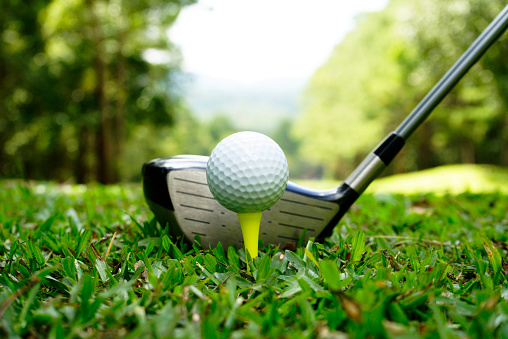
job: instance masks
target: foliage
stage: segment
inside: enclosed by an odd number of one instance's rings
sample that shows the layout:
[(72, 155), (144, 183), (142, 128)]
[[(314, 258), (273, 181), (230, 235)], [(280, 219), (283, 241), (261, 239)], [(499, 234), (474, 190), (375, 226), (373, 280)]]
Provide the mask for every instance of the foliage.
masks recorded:
[(322, 177), (322, 167), (314, 165), (305, 158), (300, 156), (299, 150), (302, 144), (291, 135), (291, 129), (293, 122), (290, 120), (282, 120), (275, 131), (270, 136), (281, 148), (284, 152), (287, 159), (290, 171), (290, 177), (293, 181), (296, 178), (311, 178)]
[(500, 194), (465, 194), (457, 196), (414, 195), (410, 197), (390, 195), (363, 196), (339, 224), (331, 238), (324, 244), (309, 242), (305, 247), (280, 249), (272, 246), (264, 247), (251, 267), (252, 275), (246, 272), (244, 249), (226, 248), (202, 249), (196, 244), (191, 246), (171, 237), (152, 220), (138, 186), (78, 186), (2, 181), (0, 185), (0, 258), (0, 334), (9, 337), (106, 337), (245, 338), (279, 338), (299, 336), (303, 338), (331, 338), (347, 333), (355, 337), (508, 337), (508, 244), (507, 196)]
[(139, 182), (141, 179), (141, 167), (143, 163), (151, 159), (158, 157), (181, 154), (209, 155), (217, 143), (228, 135), (237, 132), (225, 117), (219, 117), (208, 122), (202, 122), (198, 120), (187, 110), (183, 108), (176, 113), (174, 118), (175, 122), (174, 126), (162, 126), (155, 128), (148, 124), (141, 124), (132, 128), (131, 136), (126, 143), (125, 148), (120, 160), (121, 169), (120, 173), (123, 180)]
[(0, 52), (0, 133), (0, 174), (9, 175), (16, 172), (15, 161), (23, 167), (27, 177), (66, 180), (73, 178), (80, 182), (95, 180), (106, 183), (118, 180), (118, 155), (122, 153), (125, 140), (130, 138), (131, 129), (139, 124), (150, 124), (154, 126), (170, 126), (182, 105), (174, 89), (174, 74), (180, 62), (179, 52), (168, 39), (167, 30), (178, 16), (181, 6), (192, 4), (192, 0), (161, 1), (157, 0), (132, 1), (122, 0), (105, 1), (101, 0), (34, 0), (30, 1), (9, 1), (2, 5), (0, 17), (0, 35), (6, 43)]
[[(328, 60), (313, 76), (304, 96), (304, 113), (294, 128), (294, 133), (302, 139), (302, 155), (324, 165), (330, 175), (343, 176), (390, 131), (398, 125), (507, 3), (500, 0), (484, 0), (480, 1), (462, 0), (445, 1), (433, 0), (412, 1), (392, 0), (383, 11), (362, 15), (359, 19), (356, 28), (337, 46)], [(508, 74), (504, 54), (508, 46), (508, 38), (502, 37), (460, 83), (435, 111), (431, 117), (415, 134), (393, 165), (396, 172), (426, 168), (442, 164), (460, 162), (508, 165), (507, 103), (505, 93)]]

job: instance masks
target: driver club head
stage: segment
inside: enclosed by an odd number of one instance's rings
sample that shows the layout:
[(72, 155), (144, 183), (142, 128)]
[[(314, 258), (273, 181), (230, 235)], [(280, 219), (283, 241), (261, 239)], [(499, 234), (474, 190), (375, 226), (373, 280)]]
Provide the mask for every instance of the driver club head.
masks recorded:
[[(191, 242), (199, 235), (203, 248), (214, 247), (219, 241), (224, 246), (235, 245), (243, 248), (243, 239), (237, 215), (224, 207), (213, 197), (208, 186), (206, 176), (207, 156), (181, 155), (172, 157), (158, 158), (145, 163), (142, 170), (144, 195), (147, 203), (159, 222), (163, 227), (168, 226), (170, 234), (183, 237)], [(289, 242), (298, 242), (303, 233), (305, 241), (310, 237), (320, 239), (331, 234), (333, 228), (359, 195), (346, 184), (327, 190), (314, 190), (289, 181), (286, 189), (280, 200), (269, 209), (263, 212), (259, 236), (263, 243), (283, 246)]]

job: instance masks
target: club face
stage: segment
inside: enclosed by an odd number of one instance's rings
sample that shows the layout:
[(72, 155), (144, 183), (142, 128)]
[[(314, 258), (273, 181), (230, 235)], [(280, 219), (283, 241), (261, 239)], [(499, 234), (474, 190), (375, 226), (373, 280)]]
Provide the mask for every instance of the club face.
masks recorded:
[[(192, 241), (199, 235), (203, 247), (214, 246), (219, 242), (224, 246), (235, 245), (243, 248), (243, 239), (236, 213), (229, 211), (217, 202), (210, 192), (206, 178), (206, 164), (208, 157), (196, 156), (178, 156), (174, 157), (154, 159), (143, 166), (143, 183), (145, 198), (161, 225), (168, 225), (171, 234), (184, 236), (187, 240)], [(273, 244), (282, 246), (289, 242), (297, 242), (305, 231), (305, 238), (327, 236), (357, 196), (342, 186), (328, 190), (312, 190), (288, 181), (287, 188), (280, 200), (268, 210), (264, 211), (260, 228), (260, 238), (264, 244)]]

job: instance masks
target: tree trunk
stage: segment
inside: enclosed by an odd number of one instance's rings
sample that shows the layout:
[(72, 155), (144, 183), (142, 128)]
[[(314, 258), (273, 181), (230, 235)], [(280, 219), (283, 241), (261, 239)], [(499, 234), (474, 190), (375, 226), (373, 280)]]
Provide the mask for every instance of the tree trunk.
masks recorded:
[[(508, 133), (504, 132), (506, 133), (504, 138), (503, 137), (503, 142), (504, 146), (501, 151), (499, 164), (502, 166), (508, 167), (508, 137), (506, 137), (507, 134), (508, 136)], [(508, 129), (508, 117), (507, 115), (504, 121), (504, 131), (507, 131)]]
[(433, 166), (432, 155), (432, 147), (431, 143), (432, 133), (432, 129), (429, 123), (427, 123), (420, 126), (420, 128), (417, 139), (418, 141), (417, 148), (418, 154), (416, 158), (416, 162), (418, 170), (425, 169), (429, 168)]
[(112, 120), (109, 114), (108, 105), (105, 96), (105, 90), (104, 86), (105, 76), (104, 64), (100, 61), (97, 60), (96, 68), (98, 83), (95, 94), (99, 107), (99, 125), (97, 131), (96, 147), (97, 157), (97, 180), (103, 184), (109, 184), (115, 182), (114, 165), (116, 162), (116, 156), (113, 151), (112, 134)]
[(80, 126), (78, 133), (78, 150), (76, 162), (74, 171), (76, 180), (76, 182), (80, 184), (89, 182), (90, 180), (89, 171), (90, 173), (90, 168), (87, 159), (89, 152), (89, 130), (84, 126)]
[(94, 65), (96, 77), (96, 87), (94, 92), (95, 100), (99, 114), (96, 143), (97, 171), (96, 180), (104, 185), (116, 182), (115, 174), (116, 154), (114, 153), (113, 142), (112, 127), (113, 123), (110, 115), (108, 102), (106, 96), (105, 86), (106, 82), (106, 65), (102, 57), (102, 36), (100, 23), (95, 11), (94, 0), (89, 0), (91, 11), (93, 31), (93, 41), (95, 53), (94, 61)]
[[(123, 48), (125, 40), (125, 32), (124, 30), (120, 32), (118, 40), (119, 44), (119, 49), (117, 67), (116, 71), (117, 75), (117, 85), (118, 91), (116, 97), (116, 105), (115, 126), (114, 151), (116, 155), (120, 155), (123, 150), (123, 145), (125, 141), (125, 111), (126, 93), (125, 89), (126, 71), (125, 58), (123, 54)], [(117, 174), (119, 169), (115, 168)]]
[(469, 138), (465, 138), (460, 142), (461, 163), (472, 164), (476, 163), (476, 157), (475, 146), (472, 140), (468, 139)]
[[(405, 147), (397, 154), (397, 155), (394, 159), (390, 167), (392, 168), (393, 172), (389, 174), (398, 174), (407, 172), (407, 157)], [(390, 172), (384, 172), (388, 174)]]

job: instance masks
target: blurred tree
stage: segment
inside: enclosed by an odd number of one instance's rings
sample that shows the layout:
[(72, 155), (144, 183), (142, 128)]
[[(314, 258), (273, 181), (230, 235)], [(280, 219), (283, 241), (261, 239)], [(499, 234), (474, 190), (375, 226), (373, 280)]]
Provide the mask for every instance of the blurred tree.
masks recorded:
[[(189, 110), (183, 106), (175, 111), (173, 125), (154, 128), (153, 124), (145, 123), (136, 125), (131, 128), (130, 137), (126, 142), (124, 151), (120, 158), (120, 172), (123, 179), (133, 181), (139, 181), (141, 177), (140, 167), (142, 163), (152, 158), (183, 154), (204, 155), (208, 156), (212, 150), (221, 140), (229, 135), (238, 131), (234, 126), (231, 120), (226, 115), (218, 115), (207, 122), (203, 122), (193, 116)], [(131, 166), (134, 161), (138, 166)]]
[[(38, 12), (50, 1), (39, 0), (19, 1), (14, 0), (2, 3), (0, 14), (0, 36), (2, 44), (0, 50), (0, 145), (4, 146), (0, 150), (0, 173), (11, 173), (17, 170), (17, 166), (13, 159), (18, 159), (18, 166), (24, 167), (25, 174), (31, 176), (34, 172), (33, 167), (38, 168), (40, 164), (34, 161), (34, 166), (25, 166), (25, 160), (29, 158), (36, 160), (35, 156), (39, 150), (33, 142), (34, 137), (53, 122), (39, 116), (35, 119), (36, 113), (48, 107), (57, 105), (56, 98), (44, 82), (37, 82), (47, 76), (47, 69), (43, 67), (46, 59), (40, 52), (44, 50), (44, 42), (37, 21)], [(51, 146), (51, 151), (46, 154), (48, 160), (52, 160), (62, 151), (53, 144), (56, 142), (55, 129), (51, 129), (41, 138), (44, 146)], [(21, 152), (27, 155), (19, 158)], [(37, 124), (32, 124), (36, 120)]]
[(211, 139), (215, 142), (214, 146), (224, 138), (236, 132), (237, 130), (228, 116), (219, 114), (219, 115), (214, 116), (208, 124), (208, 128), (210, 135)]
[(292, 120), (287, 119), (281, 121), (276, 129), (272, 134), (271, 137), (281, 148), (283, 150), (288, 162), (290, 174), (290, 178), (313, 178), (318, 176), (320, 168), (311, 165), (299, 156), (300, 142), (291, 135), (291, 130), (294, 123)]
[[(202, 123), (198, 120), (185, 108), (181, 108), (176, 111), (174, 117), (174, 124), (171, 126), (160, 126), (156, 128), (151, 123), (144, 123), (132, 126), (129, 137), (120, 158), (120, 173), (124, 180), (137, 181), (141, 180), (141, 165), (146, 161), (158, 157), (181, 154), (186, 154), (209, 155), (212, 149), (218, 141), (215, 141), (211, 138), (208, 126)], [(133, 163), (137, 165), (132, 166)]]
[[(328, 60), (313, 76), (304, 95), (304, 113), (293, 130), (300, 139), (303, 156), (325, 166), (328, 173), (343, 177), (390, 131), (398, 125), (506, 4), (500, 0), (452, 0), (448, 1), (430, 0), (411, 1), (391, 0), (385, 9), (379, 12), (362, 15), (358, 20), (357, 27), (337, 46)], [(508, 50), (508, 39), (502, 38), (435, 111), (430, 119), (418, 129), (392, 167), (397, 171), (406, 171), (453, 162), (476, 162), (506, 164), (508, 135), (506, 125), (508, 67), (502, 52)]]
[[(183, 108), (174, 89), (173, 72), (177, 71), (180, 59), (178, 51), (168, 39), (167, 30), (177, 17), (182, 6), (191, 4), (194, 0), (177, 0), (173, 1), (151, 0), (132, 1), (124, 0), (53, 0), (49, 1), (11, 1), (7, 2), (7, 11), (2, 11), (2, 37), (10, 41), (10, 48), (1, 49), (2, 77), (14, 79), (15, 85), (3, 82), (0, 95), (8, 100), (1, 108), (4, 113), (0, 118), (0, 131), (7, 130), (0, 144), (5, 145), (0, 152), (0, 160), (19, 159), (26, 169), (28, 176), (63, 180), (73, 177), (79, 182), (94, 180), (104, 183), (116, 182), (119, 178), (118, 160), (126, 138), (130, 138), (130, 131), (140, 123), (159, 127), (172, 125), (176, 111)], [(10, 172), (3, 167), (0, 173)]]

